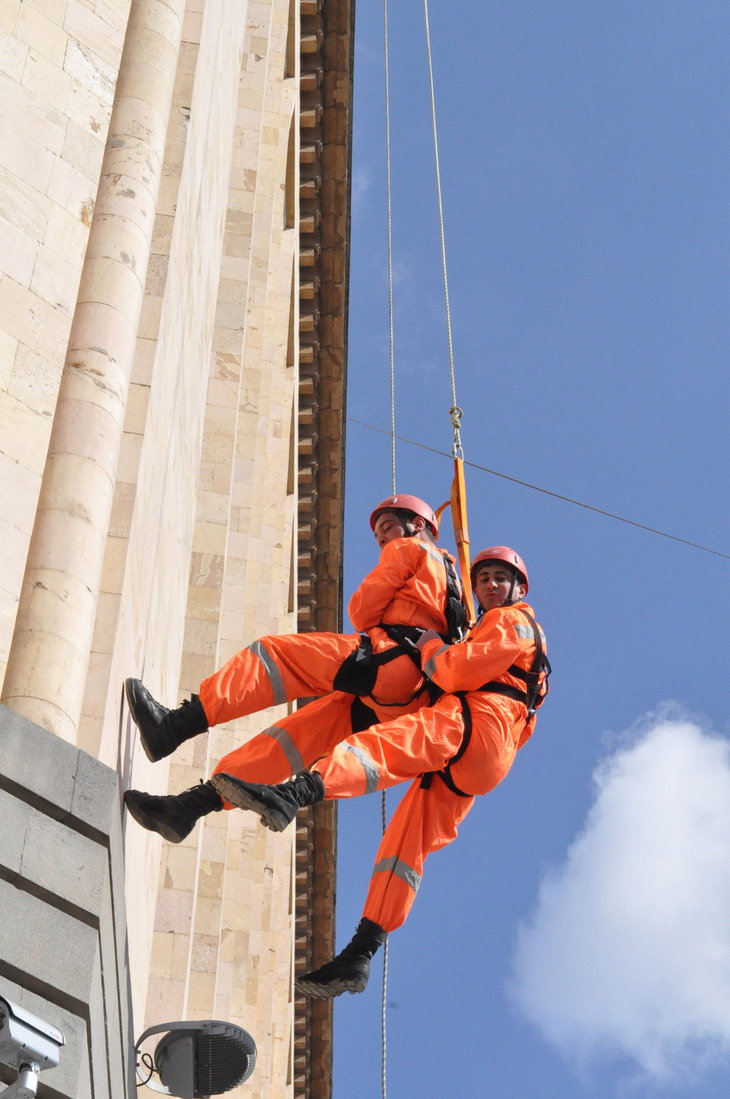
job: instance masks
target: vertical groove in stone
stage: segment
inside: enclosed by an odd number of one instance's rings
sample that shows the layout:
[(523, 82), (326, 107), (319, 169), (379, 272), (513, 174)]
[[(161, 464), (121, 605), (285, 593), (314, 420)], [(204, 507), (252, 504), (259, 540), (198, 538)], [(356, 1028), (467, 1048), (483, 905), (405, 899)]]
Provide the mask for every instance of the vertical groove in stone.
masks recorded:
[(57, 403), (2, 696), (3, 703), (69, 741), (75, 742), (87, 673), (126, 404), (149, 255), (184, 9), (182, 0), (133, 0), (129, 19), (96, 204)]

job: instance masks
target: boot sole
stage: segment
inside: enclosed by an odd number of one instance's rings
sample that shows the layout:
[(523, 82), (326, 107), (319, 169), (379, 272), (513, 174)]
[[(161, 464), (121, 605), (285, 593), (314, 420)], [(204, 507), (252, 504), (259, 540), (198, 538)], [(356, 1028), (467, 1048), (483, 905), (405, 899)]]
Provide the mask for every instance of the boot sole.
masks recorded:
[(159, 747), (156, 751), (153, 746), (155, 739), (154, 729), (151, 737), (141, 724), (137, 712), (138, 697), (136, 684), (138, 681), (129, 677), (125, 682), (125, 695), (130, 714), (138, 730), (140, 742), (147, 758), (151, 762), (158, 762), (171, 753), (166, 751), (160, 752)]
[(270, 806), (266, 805), (249, 791), (237, 784), (236, 780), (224, 774), (213, 775), (211, 781), (218, 793), (228, 802), (238, 808), (256, 813), (265, 827), (277, 833), (283, 832), (287, 826), (291, 823), (291, 819), (286, 818)]
[(367, 978), (347, 979), (335, 979), (325, 984), (307, 981), (305, 976), (296, 982), (296, 989), (311, 998), (324, 999), (331, 999), (345, 992), (355, 994), (363, 992), (367, 984)]
[(147, 830), (156, 833), (169, 842), (179, 845), (185, 837), (147, 811), (140, 805), (133, 801), (129, 801), (125, 800), (125, 805), (128, 813), (138, 824)]

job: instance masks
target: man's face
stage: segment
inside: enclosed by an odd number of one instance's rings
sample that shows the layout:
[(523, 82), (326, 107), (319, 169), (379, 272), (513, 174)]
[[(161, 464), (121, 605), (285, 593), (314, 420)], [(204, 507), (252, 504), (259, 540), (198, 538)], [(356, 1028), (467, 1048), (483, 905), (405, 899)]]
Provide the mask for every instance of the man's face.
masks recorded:
[[(514, 574), (511, 568), (501, 562), (486, 562), (478, 567), (474, 584), (474, 594), (479, 603), (485, 611), (504, 605), (509, 596)], [(521, 600), (526, 593), (525, 585), (516, 580), (512, 597), (513, 601)]]
[(403, 524), (403, 520), (394, 511), (383, 511), (379, 515), (375, 522), (374, 532), (377, 543), (380, 548), (397, 538), (407, 537), (407, 532)]

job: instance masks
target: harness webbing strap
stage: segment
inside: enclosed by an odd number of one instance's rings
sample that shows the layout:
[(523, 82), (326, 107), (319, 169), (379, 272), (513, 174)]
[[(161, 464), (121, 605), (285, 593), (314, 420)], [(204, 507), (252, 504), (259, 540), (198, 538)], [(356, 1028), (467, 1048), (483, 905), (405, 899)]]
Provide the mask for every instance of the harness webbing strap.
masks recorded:
[(373, 654), (373, 660), (378, 666), (389, 662), (404, 654), (408, 655), (415, 665), (421, 670), (421, 660), (420, 653), (415, 645), (424, 631), (422, 628), (391, 624), (379, 623), (379, 626), (396, 645), (393, 649)]
[(457, 695), (460, 701), (464, 726), (464, 731), (461, 743), (457, 752), (448, 763), (446, 769), (448, 770), (451, 766), (462, 758), (466, 751), (470, 742), (473, 730), (472, 715), (467, 701), (465, 692), (458, 692)]
[[(526, 692), (512, 685), (498, 681), (490, 681), (477, 688), (478, 692), (492, 693), (511, 698), (525, 705), (528, 713), (528, 724), (534, 716), (536, 709), (545, 698), (539, 696), (541, 672), (545, 671), (546, 694), (547, 682), (551, 669), (545, 653), (540, 629), (532, 616), (522, 608), (515, 608), (527, 618), (531, 625), (535, 642), (535, 652), (529, 672), (513, 664), (507, 669), (508, 673), (524, 681), (527, 687)], [(450, 790), (459, 796), (472, 796), (459, 789), (454, 782), (451, 772), (452, 765), (459, 761), (467, 750), (472, 734), (472, 716), (466, 697), (466, 692), (455, 692), (460, 699), (464, 724), (464, 732), (459, 749), (442, 771), (427, 773), (421, 776), (421, 788), (429, 790), (434, 773), (445, 783)]]
[(447, 552), (443, 551), (442, 556), (446, 572), (447, 584), (445, 612), (448, 640), (454, 642), (462, 640), (470, 623), (468, 612), (464, 599), (463, 588), (460, 584), (451, 557)]
[(421, 778), (420, 789), (430, 789), (433, 777), (435, 773), (452, 792), (461, 797), (470, 797), (474, 796), (461, 790), (455, 783), (451, 773), (451, 767), (462, 758), (467, 749), (471, 739), (473, 728), (471, 712), (467, 701), (465, 692), (456, 692), (456, 696), (460, 699), (464, 729), (461, 743), (457, 752), (448, 762), (443, 770), (424, 774)]
[(496, 681), (486, 683), (477, 689), (480, 692), (498, 694), (511, 698), (522, 703), (527, 707), (528, 697), (527, 693), (514, 686)]
[(373, 660), (376, 665), (387, 663), (399, 656), (406, 654), (422, 674), (425, 682), (419, 686), (407, 702), (411, 701), (417, 697), (424, 688), (428, 693), (431, 706), (443, 694), (443, 690), (434, 683), (423, 669), (421, 654), (416, 647), (416, 643), (424, 630), (417, 627), (400, 626), (380, 623), (379, 628), (383, 629), (391, 640), (396, 641), (396, 647), (383, 653), (373, 654)]
[(528, 716), (531, 721), (536, 709), (544, 700), (544, 696), (540, 698), (540, 675), (544, 669), (546, 673), (545, 680), (546, 684), (551, 669), (544, 651), (541, 631), (532, 615), (522, 608), (517, 608), (530, 624), (533, 632), (535, 644), (535, 652), (530, 669), (527, 673), (513, 665), (508, 669), (509, 673), (523, 679), (527, 687), (527, 703)]

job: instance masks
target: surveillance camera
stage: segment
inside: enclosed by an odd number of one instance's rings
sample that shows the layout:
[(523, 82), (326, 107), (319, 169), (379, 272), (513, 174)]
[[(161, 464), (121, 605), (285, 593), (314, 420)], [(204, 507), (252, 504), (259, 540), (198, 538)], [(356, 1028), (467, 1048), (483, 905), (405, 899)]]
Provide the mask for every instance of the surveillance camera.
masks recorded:
[(59, 1029), (44, 1021), (18, 1005), (4, 998), (0, 998), (0, 1062), (10, 1067), (20, 1070), (21, 1066), (28, 1065), (36, 1066), (38, 1071), (55, 1067), (59, 1062), (59, 1050), (65, 1043), (64, 1035)]

